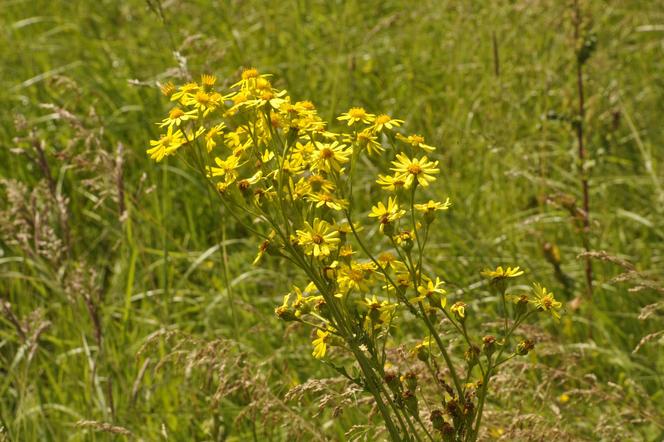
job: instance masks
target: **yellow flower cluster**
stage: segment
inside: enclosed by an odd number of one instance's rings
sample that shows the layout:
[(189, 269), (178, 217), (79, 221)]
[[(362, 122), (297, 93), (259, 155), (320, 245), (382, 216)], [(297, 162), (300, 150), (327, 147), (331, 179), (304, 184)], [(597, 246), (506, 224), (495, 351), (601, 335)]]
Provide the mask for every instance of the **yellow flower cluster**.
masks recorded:
[[(178, 153), (210, 180), (218, 192), (228, 213), (262, 239), (254, 264), (267, 255), (283, 257), (303, 271), (309, 281), (303, 290), (295, 286), (274, 311), (281, 320), (305, 322), (315, 330), (312, 355), (316, 358), (330, 358), (333, 346), (353, 354), (370, 388), (376, 388), (384, 382), (377, 377), (387, 363), (385, 347), (397, 320), (407, 311), (425, 329), (426, 335), (413, 352), (422, 362), (442, 355), (454, 384), (456, 401), (463, 402), (468, 394), (432, 319), (442, 313), (468, 344), (471, 373), (479, 358), (466, 328), (471, 306), (459, 300), (449, 307), (443, 279), (425, 270), (425, 249), (436, 215), (451, 208), (450, 200), (419, 200), (419, 193), (435, 182), (440, 171), (434, 148), (420, 135), (402, 133), (403, 120), (353, 107), (336, 119), (341, 129), (329, 128), (310, 101), (295, 101), (283, 90), (275, 88), (270, 77), (252, 68), (242, 71), (241, 79), (226, 90), (218, 90), (215, 76), (203, 75), (199, 82), (190, 82), (178, 87), (169, 83), (161, 88), (174, 104), (165, 119), (156, 124), (166, 132), (151, 142), (147, 152), (156, 162)], [(504, 303), (505, 326), (501, 349), (492, 360), (494, 337), (485, 337), (486, 366), (479, 365), (487, 383), (492, 369), (497, 364), (515, 327), (536, 311), (547, 311), (557, 318), (561, 304), (544, 288), (536, 284), (533, 298), (523, 295), (516, 300), (513, 328), (508, 329), (508, 310), (504, 301), (507, 280), (524, 274), (518, 267), (483, 271)], [(368, 161), (382, 168), (367, 192), (374, 203), (359, 207), (353, 193), (354, 175)], [(406, 377), (405, 390), (398, 386), (397, 377), (389, 376), (388, 385), (411, 413), (418, 408), (413, 378)], [(377, 389), (371, 392), (379, 403), (394, 400)], [(397, 431), (389, 426), (390, 414), (380, 409), (393, 439)], [(513, 354), (528, 353), (523, 347)]]

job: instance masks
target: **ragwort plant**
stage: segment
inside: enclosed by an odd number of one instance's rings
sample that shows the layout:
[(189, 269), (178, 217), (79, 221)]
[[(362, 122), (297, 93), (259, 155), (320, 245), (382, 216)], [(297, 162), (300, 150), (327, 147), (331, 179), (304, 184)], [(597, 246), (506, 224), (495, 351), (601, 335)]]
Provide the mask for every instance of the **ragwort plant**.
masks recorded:
[[(391, 440), (419, 440), (471, 441), (477, 439), (491, 378), (500, 366), (515, 356), (527, 354), (535, 345), (529, 339), (516, 339), (517, 328), (540, 310), (557, 317), (560, 304), (546, 288), (534, 283), (531, 293), (508, 294), (508, 281), (525, 273), (515, 266), (482, 272), (501, 301), (502, 316), (496, 334), (477, 339), (467, 320), (472, 312), (462, 300), (449, 305), (443, 280), (425, 270), (426, 246), (438, 213), (450, 209), (450, 201), (425, 200), (421, 196), (440, 173), (439, 163), (427, 156), (435, 150), (420, 136), (401, 133), (403, 121), (387, 115), (374, 115), (357, 106), (337, 118), (341, 130), (331, 131), (310, 101), (293, 101), (286, 91), (275, 89), (267, 76), (252, 68), (243, 71), (240, 80), (224, 92), (215, 89), (216, 77), (209, 75), (178, 87), (169, 82), (160, 89), (175, 105), (159, 126), (166, 131), (146, 152), (157, 162), (178, 152), (213, 184), (225, 210), (261, 240), (255, 264), (266, 254), (280, 258), (302, 271), (310, 283), (293, 289), (274, 311), (283, 321), (298, 321), (315, 331), (312, 354), (372, 395)], [(387, 349), (399, 342), (397, 332), (406, 321), (418, 331), (420, 342), (412, 351), (413, 359), (423, 362), (435, 380), (435, 396), (418, 384), (416, 371), (399, 372), (389, 359)], [(374, 207), (361, 207), (355, 202), (353, 187), (366, 171), (367, 159), (384, 170), (371, 185), (379, 197)], [(442, 333), (455, 332), (466, 348), (463, 358), (452, 355)], [(354, 361), (352, 369), (339, 362), (346, 354)]]

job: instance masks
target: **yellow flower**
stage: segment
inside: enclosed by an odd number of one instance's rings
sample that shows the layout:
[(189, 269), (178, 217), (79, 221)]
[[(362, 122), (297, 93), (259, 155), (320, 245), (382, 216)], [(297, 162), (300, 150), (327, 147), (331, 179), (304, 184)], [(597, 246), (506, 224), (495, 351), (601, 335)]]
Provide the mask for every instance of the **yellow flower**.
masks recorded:
[(447, 198), (445, 202), (439, 202), (430, 200), (426, 203), (422, 204), (415, 204), (414, 207), (417, 210), (424, 213), (431, 213), (437, 211), (448, 210), (451, 205), (449, 198)]
[(358, 133), (357, 133), (354, 140), (352, 136), (347, 136), (348, 142), (356, 142), (358, 146), (362, 149), (366, 148), (369, 155), (382, 152), (384, 149), (381, 144), (377, 141), (378, 137), (374, 135), (368, 130), (364, 130)]
[(379, 175), (378, 180), (377, 178), (376, 183), (380, 185), (384, 190), (389, 191), (395, 191), (404, 188), (406, 180), (400, 175), (391, 176), (385, 175)]
[(178, 130), (173, 134), (173, 125), (169, 126), (166, 134), (161, 136), (159, 140), (154, 140), (150, 141), (151, 148), (146, 151), (150, 158), (158, 162), (159, 162), (166, 156), (174, 154), (186, 141), (181, 130)]
[(316, 359), (321, 359), (325, 356), (327, 348), (327, 343), (330, 337), (331, 333), (328, 331), (324, 331), (320, 329), (316, 329), (317, 338), (312, 341), (312, 344), (314, 347), (312, 354)]
[(412, 147), (417, 148), (424, 150), (428, 152), (433, 152), (435, 149), (435, 147), (428, 145), (424, 143), (424, 138), (420, 135), (414, 135), (404, 136), (400, 134), (397, 134), (397, 139), (412, 146)]
[(445, 283), (438, 278), (437, 276), (435, 281), (430, 279), (424, 284), (419, 285), (417, 289), (419, 296), (411, 300), (411, 302), (418, 302), (426, 299), (431, 300), (433, 305), (440, 305), (443, 309), (446, 305), (446, 299), (444, 295), (447, 293), (441, 286)]
[(224, 123), (222, 122), (217, 125), (210, 128), (205, 135), (206, 147), (209, 154), (212, 150), (217, 144), (215, 139), (219, 137), (223, 132), (226, 127)]
[(456, 315), (457, 319), (461, 320), (461, 321), (465, 319), (465, 310), (466, 304), (462, 302), (457, 302), (451, 306), (450, 311)]
[(315, 142), (315, 149), (312, 155), (312, 168), (315, 170), (328, 172), (341, 170), (341, 165), (349, 161), (349, 158), (352, 153), (352, 150), (344, 145), (335, 141), (331, 143), (325, 143)]
[(366, 318), (375, 327), (388, 322), (396, 308), (396, 304), (393, 304), (385, 300), (381, 301), (378, 300), (375, 294), (370, 298), (365, 298), (364, 301), (360, 301), (361, 306), (368, 310)]
[(269, 77), (269, 75), (261, 75), (257, 69), (252, 67), (250, 68), (244, 69), (241, 75), (241, 80), (230, 87), (234, 89), (239, 87), (240, 89), (245, 90), (251, 89), (255, 88), (259, 79)]
[(192, 119), (197, 119), (198, 110), (187, 111), (187, 113), (178, 107), (174, 107), (169, 113), (168, 117), (162, 121), (159, 125), (159, 127), (170, 126), (174, 125), (179, 126), (184, 121)]
[(160, 90), (164, 96), (169, 97), (176, 91), (176, 87), (173, 83), (173, 82), (170, 81), (160, 86)]
[(312, 193), (307, 196), (309, 200), (316, 203), (316, 208), (325, 207), (331, 208), (330, 209), (339, 211), (343, 209), (348, 206), (348, 202), (343, 199), (339, 199), (330, 193)]
[(396, 198), (389, 197), (387, 207), (381, 202), (372, 207), (369, 217), (373, 217), (378, 218), (380, 225), (379, 231), (383, 234), (384, 227), (399, 219), (405, 215), (406, 211), (400, 208)]
[(534, 306), (536, 308), (541, 311), (550, 312), (552, 316), (556, 319), (560, 319), (560, 315), (557, 311), (562, 307), (562, 303), (556, 300), (552, 292), (548, 292), (546, 288), (536, 283), (533, 284), (535, 299), (531, 299), (530, 301)]
[(208, 176), (211, 177), (225, 176), (225, 181), (229, 183), (233, 182), (237, 177), (238, 173), (237, 169), (241, 166), (239, 157), (232, 155), (223, 160), (217, 156), (214, 160), (218, 167), (210, 166), (208, 168)]
[(375, 265), (371, 263), (364, 264), (356, 262), (352, 262), (348, 265), (345, 265), (340, 268), (337, 280), (340, 291), (344, 294), (353, 289), (363, 292), (369, 291), (369, 284), (371, 277), (375, 271)]
[(172, 93), (171, 98), (172, 101), (179, 101), (184, 102), (191, 98), (195, 92), (199, 90), (199, 86), (196, 82), (191, 82), (185, 84), (181, 86), (177, 92)]
[(491, 279), (495, 281), (508, 278), (514, 278), (523, 275), (524, 273), (519, 266), (513, 267), (506, 267), (504, 270), (501, 265), (494, 270), (487, 269), (481, 272), (481, 275)]
[(201, 82), (203, 86), (210, 87), (214, 86), (215, 83), (217, 79), (215, 76), (207, 74), (202, 74), (201, 77)]
[(367, 113), (365, 109), (360, 107), (353, 107), (347, 112), (336, 118), (340, 121), (347, 121), (348, 126), (351, 126), (357, 122), (370, 123), (375, 119), (375, 115)]
[(217, 108), (222, 104), (223, 98), (219, 93), (209, 93), (199, 89), (197, 92), (183, 99), (184, 104), (188, 106), (192, 106), (202, 112), (204, 116), (206, 116)]
[(307, 255), (312, 255), (317, 258), (322, 257), (326, 257), (330, 255), (331, 251), (335, 249), (340, 241), (338, 231), (330, 227), (332, 227), (328, 222), (316, 218), (312, 224), (305, 222), (305, 228), (301, 230), (297, 230), (297, 240), (300, 245), (303, 246), (304, 250)]
[(394, 127), (398, 127), (405, 121), (391, 118), (390, 116), (385, 114), (380, 115), (376, 116), (370, 129), (374, 132), (379, 132), (385, 129), (393, 129)]
[(391, 161), (394, 166), (392, 169), (396, 175), (400, 175), (405, 181), (404, 187), (407, 189), (415, 182), (424, 187), (427, 187), (431, 182), (435, 181), (435, 177), (432, 175), (439, 173), (439, 169), (437, 169), (438, 161), (432, 162), (425, 156), (420, 159), (410, 159), (405, 155), (401, 153), (397, 155), (397, 161)]

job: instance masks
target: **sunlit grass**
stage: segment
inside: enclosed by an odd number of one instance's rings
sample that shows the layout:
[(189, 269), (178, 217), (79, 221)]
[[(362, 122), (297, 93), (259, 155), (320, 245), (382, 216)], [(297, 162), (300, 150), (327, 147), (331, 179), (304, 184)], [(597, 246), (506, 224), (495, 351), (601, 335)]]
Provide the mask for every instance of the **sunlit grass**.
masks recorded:
[[(283, 330), (272, 313), (295, 276), (269, 260), (267, 269), (251, 267), (256, 245), (244, 230), (218, 211), (203, 182), (175, 160), (154, 169), (145, 157), (146, 140), (155, 139), (165, 106), (154, 81), (180, 80), (179, 64), (184, 58), (191, 73), (211, 72), (231, 79), (239, 66), (255, 66), (275, 74), (294, 98), (311, 99), (332, 117), (355, 105), (397, 116), (437, 147), (442, 173), (430, 192), (434, 199), (449, 195), (455, 205), (431, 237), (432, 270), (446, 279), (450, 288), (489, 305), (479, 269), (516, 261), (568, 303), (584, 293), (582, 245), (567, 209), (550, 202), (564, 194), (580, 199), (573, 132), (567, 123), (550, 116), (574, 114), (575, 92), (570, 13), (563, 1), (527, 1), (507, 5), (460, 2), (293, 2), (277, 7), (271, 2), (163, 2), (164, 24), (144, 1), (110, 2), (7, 1), (0, 5), (0, 82), (4, 112), (0, 118), (0, 176), (34, 187), (43, 176), (38, 164), (11, 149), (22, 148), (34, 156), (33, 140), (42, 140), (57, 194), (67, 196), (71, 254), (56, 261), (12, 243), (17, 235), (4, 227), (0, 239), (0, 296), (26, 330), (23, 338), (6, 310), (0, 316), (0, 424), (11, 440), (107, 440), (114, 436), (75, 423), (84, 419), (123, 427), (144, 440), (234, 438), (241, 440), (342, 439), (346, 430), (357, 436), (368, 430), (367, 409), (343, 405), (344, 413), (334, 419), (331, 408), (315, 418), (324, 387), (286, 403), (285, 392), (309, 379), (332, 377), (335, 372), (309, 360), (310, 342), (292, 330)], [(640, 321), (639, 309), (662, 298), (653, 287), (630, 293), (631, 284), (611, 281), (622, 270), (614, 264), (594, 260), (596, 288), (593, 304), (566, 311), (560, 329), (542, 330), (541, 350), (506, 378), (502, 400), (488, 404), (487, 431), (495, 436), (521, 418), (536, 432), (554, 426), (575, 439), (613, 438), (662, 439), (662, 347), (655, 339), (631, 354), (643, 336), (664, 328), (657, 312)], [(634, 263), (643, 276), (661, 280), (664, 264), (662, 90), (662, 13), (653, 2), (591, 2), (584, 2), (599, 44), (585, 71), (588, 100), (587, 140), (593, 161), (590, 174), (591, 246)], [(227, 385), (256, 387), (225, 390), (219, 401), (212, 400), (220, 382), (202, 362), (187, 373), (185, 361), (156, 365), (181, 343), (188, 355), (214, 339), (224, 341)], [(560, 247), (560, 276), (541, 250), (546, 242)], [(137, 357), (146, 340), (161, 329), (180, 330), (168, 340), (157, 340)], [(123, 214), (118, 199), (118, 145), (122, 147)], [(98, 307), (101, 348), (86, 296)], [(54, 206), (40, 216), (62, 233)], [(521, 396), (519, 386), (541, 386), (536, 395)], [(2, 209), (17, 205), (2, 193)], [(492, 41), (495, 34), (498, 52), (499, 76)], [(70, 276), (81, 266), (78, 287)], [(342, 392), (343, 385), (325, 386)]]

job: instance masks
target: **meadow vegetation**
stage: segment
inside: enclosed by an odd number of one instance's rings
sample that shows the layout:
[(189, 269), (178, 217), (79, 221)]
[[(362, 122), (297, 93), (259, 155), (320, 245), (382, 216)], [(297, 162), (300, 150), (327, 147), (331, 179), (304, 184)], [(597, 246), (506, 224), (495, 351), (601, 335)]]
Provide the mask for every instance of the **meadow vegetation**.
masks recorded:
[[(391, 435), (375, 399), (324, 355), (311, 356), (317, 328), (274, 315), (287, 293), (310, 282), (297, 267), (268, 252), (253, 266), (261, 240), (218, 198), (219, 192), (185, 159), (168, 155), (155, 165), (146, 152), (167, 128), (156, 125), (172, 107), (159, 86), (200, 81), (202, 73), (215, 75), (218, 88), (228, 90), (250, 67), (269, 74), (275, 90), (287, 90), (293, 102), (310, 100), (331, 130), (349, 131), (347, 122), (336, 118), (355, 107), (405, 120), (402, 134), (420, 134), (437, 150), (425, 153), (439, 171), (415, 202), (452, 201), (428, 229), (425, 264), (411, 270), (442, 279), (448, 309), (460, 301), (467, 305), (469, 329), (475, 342), (503, 325), (501, 294), (481, 270), (519, 266), (526, 274), (509, 281), (514, 293), (527, 293), (530, 281), (539, 281), (563, 304), (559, 322), (553, 315), (523, 324), (523, 334), (536, 348), (506, 362), (495, 375), (483, 411), (479, 440), (661, 440), (664, 436), (664, 314), (664, 213), (663, 131), (664, 13), (654, 1), (581, 1), (578, 12), (572, 2), (525, 0), (506, 2), (406, 1), (204, 1), (8, 1), (0, 4), (3, 105), (0, 132), (0, 440), (383, 440)], [(436, 383), (416, 350), (424, 338), (415, 318), (400, 314), (398, 338), (387, 343), (390, 360), (417, 367), (421, 437), (440, 438), (433, 410), (443, 407), (426, 391)], [(355, 172), (361, 179), (351, 196), (369, 239), (384, 234), (370, 214), (377, 201), (390, 202), (372, 184), (381, 167), (394, 167), (387, 157), (358, 163)], [(451, 316), (438, 324), (441, 339), (457, 365), (464, 363), (464, 337), (456, 334)], [(579, 127), (586, 153), (579, 161)], [(583, 84), (584, 106), (579, 106), (579, 77)], [(584, 210), (584, 181), (587, 185), (588, 211)]]

